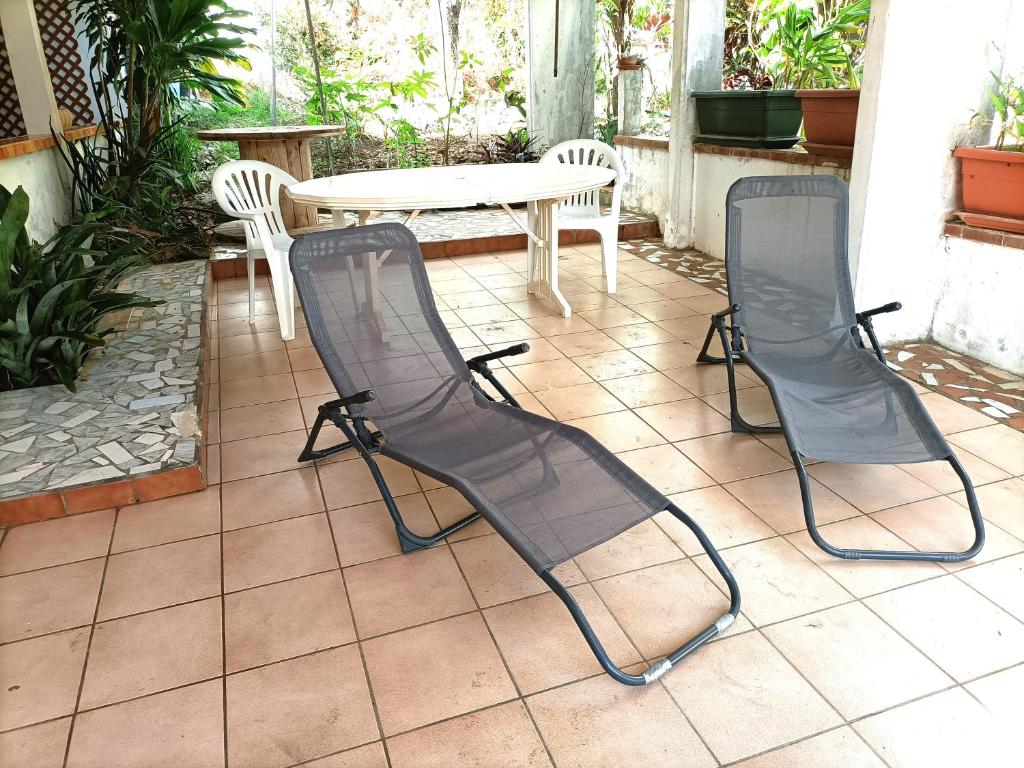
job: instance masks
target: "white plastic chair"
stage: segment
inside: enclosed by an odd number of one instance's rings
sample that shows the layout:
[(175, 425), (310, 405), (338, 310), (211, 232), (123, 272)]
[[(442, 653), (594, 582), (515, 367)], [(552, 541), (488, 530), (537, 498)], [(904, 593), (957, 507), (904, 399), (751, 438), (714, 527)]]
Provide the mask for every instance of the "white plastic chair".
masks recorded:
[(284, 228), (280, 205), (281, 187), (297, 183), (296, 179), (281, 169), (268, 163), (252, 160), (226, 162), (215, 171), (212, 184), (215, 198), (226, 213), (245, 222), (249, 287), (249, 322), (253, 324), (255, 317), (255, 259), (258, 252), (262, 251), (268, 262), (279, 320), (281, 336), (285, 340), (293, 340), (295, 331), (295, 308), (294, 285), (288, 262), (288, 254), (293, 241)]
[[(563, 163), (573, 165), (601, 166), (610, 168), (616, 172), (609, 213), (602, 214), (600, 204), (600, 190), (596, 189), (569, 197), (561, 203), (558, 219), (558, 230), (596, 230), (600, 236), (602, 251), (602, 264), (608, 292), (613, 294), (616, 289), (618, 233), (622, 192), (626, 179), (626, 171), (617, 153), (605, 143), (590, 139), (576, 139), (559, 143), (547, 151), (540, 160), (541, 164)], [(529, 272), (533, 271), (533, 244), (531, 240)], [(529, 208), (532, 225), (535, 216), (535, 204)]]

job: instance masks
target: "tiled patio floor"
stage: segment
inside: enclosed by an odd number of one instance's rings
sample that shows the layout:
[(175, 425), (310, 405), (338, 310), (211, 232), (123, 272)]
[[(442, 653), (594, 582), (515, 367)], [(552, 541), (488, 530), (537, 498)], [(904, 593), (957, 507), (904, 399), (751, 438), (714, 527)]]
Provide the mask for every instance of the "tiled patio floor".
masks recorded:
[[(601, 672), (563, 606), (486, 525), (478, 522), (433, 549), (403, 557), (366, 468), (351, 456), (303, 468), (294, 463), (318, 403), (330, 396), (330, 385), (302, 329), (293, 343), (280, 341), (268, 283), (260, 278), (259, 322), (249, 329), (243, 281), (218, 283), (208, 454), (210, 488), (202, 493), (11, 529), (0, 546), (0, 762), (5, 766), (249, 768), (306, 764), (320, 768), (399, 766), (682, 766), (809, 767), (1019, 765), (1024, 669), (1024, 434), (935, 392), (923, 397), (978, 484), (990, 538), (981, 558), (965, 566), (835, 561), (814, 548), (802, 527), (796, 483), (779, 440), (729, 435), (723, 368), (693, 364), (708, 314), (723, 301), (699, 284), (623, 251), (619, 293), (603, 294), (595, 247), (565, 250), (563, 286), (577, 312), (565, 321), (549, 305), (525, 298), (522, 252), (431, 262), (429, 267), (446, 319), (467, 355), (526, 339), (533, 349), (501, 375), (526, 406), (588, 429), (703, 523), (744, 589), (744, 615), (726, 635), (644, 690), (621, 687)], [(658, 517), (570, 564), (572, 588), (619, 663), (651, 660), (722, 612), (727, 601), (693, 539)], [(811, 470), (825, 532), (841, 545), (959, 548), (969, 541), (968, 517), (954, 477), (937, 466), (853, 467), (817, 464)], [(385, 473), (411, 526), (425, 532), (465, 513), (458, 494), (385, 460)], [(741, 401), (750, 419), (773, 418), (764, 388), (745, 376)]]

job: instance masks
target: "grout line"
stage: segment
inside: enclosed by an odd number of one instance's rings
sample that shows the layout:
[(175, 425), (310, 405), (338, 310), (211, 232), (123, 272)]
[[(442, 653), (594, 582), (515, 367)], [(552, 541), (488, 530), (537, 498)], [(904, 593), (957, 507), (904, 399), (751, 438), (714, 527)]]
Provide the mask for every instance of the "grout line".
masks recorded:
[(222, 662), (221, 673), (222, 705), (222, 724), (224, 767), (229, 766), (229, 730), (228, 707), (227, 676), (227, 627), (225, 583), (225, 569), (223, 515), (223, 484), (218, 484), (217, 490), (218, 498), (218, 508), (220, 523), (219, 539), (220, 547), (220, 595), (221, 617)]

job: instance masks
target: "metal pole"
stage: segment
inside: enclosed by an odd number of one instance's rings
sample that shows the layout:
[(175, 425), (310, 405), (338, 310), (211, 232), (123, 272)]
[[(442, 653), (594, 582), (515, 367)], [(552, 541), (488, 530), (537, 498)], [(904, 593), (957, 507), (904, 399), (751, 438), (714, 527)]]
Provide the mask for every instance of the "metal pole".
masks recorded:
[[(304, 0), (305, 10), (315, 76), (318, 88), (322, 125), (328, 125), (327, 110), (319, 61), (315, 29), (313, 22), (310, 4), (310, 0)], [(335, 171), (332, 143), (330, 137), (326, 137), (326, 144), (330, 169), (333, 175)]]
[(270, 36), (271, 58), (271, 88), (270, 111), (271, 125), (276, 126), (278, 123), (276, 86), (277, 82), (276, 59), (276, 21), (275, 4), (274, 0), (270, 0)]

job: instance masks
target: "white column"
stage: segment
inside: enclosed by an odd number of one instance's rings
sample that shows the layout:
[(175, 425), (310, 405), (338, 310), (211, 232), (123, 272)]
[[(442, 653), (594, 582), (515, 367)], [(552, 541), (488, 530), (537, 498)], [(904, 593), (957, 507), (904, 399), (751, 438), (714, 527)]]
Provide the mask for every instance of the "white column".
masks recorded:
[(0, 0), (0, 20), (26, 129), (29, 134), (49, 134), (52, 125), (59, 133), (61, 126), (44, 51), (40, 37), (32, 0)]
[(876, 322), (882, 340), (923, 338), (930, 335), (937, 300), (943, 292), (956, 290), (956, 285), (948, 285), (941, 231), (949, 213), (959, 206), (959, 168), (951, 150), (965, 137), (973, 113), (986, 110), (992, 72), (1002, 69), (1000, 50), (1007, 50), (1013, 0), (935, 0), (923, 6), (903, 0), (873, 0), (851, 176), (851, 257), (858, 308), (867, 308), (900, 299), (905, 308)]
[(697, 131), (694, 102), (689, 96), (692, 91), (721, 89), (722, 79), (726, 0), (676, 0), (673, 31), (671, 115), (668, 159), (669, 165), (669, 209), (661, 225), (666, 244), (673, 247), (689, 247), (693, 242), (694, 164), (693, 139)]
[(619, 134), (628, 136), (639, 135), (643, 128), (645, 118), (643, 100), (644, 70), (640, 69), (619, 70), (618, 76), (618, 110)]
[(555, 0), (527, 0), (527, 90), (528, 124), (530, 132), (537, 136), (540, 146), (549, 147), (568, 139), (593, 137), (594, 111), (594, 32), (595, 6), (593, 0), (559, 0), (557, 62), (557, 75), (555, 36), (556, 25)]

